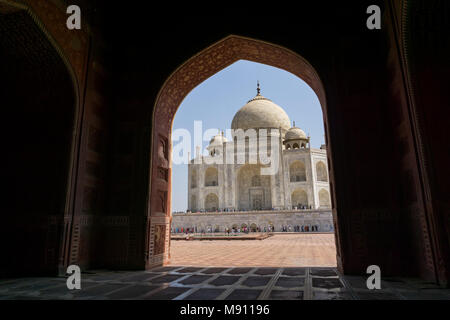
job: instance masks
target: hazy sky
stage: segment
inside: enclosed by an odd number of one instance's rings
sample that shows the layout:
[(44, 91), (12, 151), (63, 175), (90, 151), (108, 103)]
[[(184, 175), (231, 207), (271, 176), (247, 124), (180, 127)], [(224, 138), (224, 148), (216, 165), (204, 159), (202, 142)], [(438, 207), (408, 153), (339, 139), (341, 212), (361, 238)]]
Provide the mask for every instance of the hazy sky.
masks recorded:
[[(191, 157), (195, 152), (194, 137), (194, 121), (198, 120), (202, 121), (203, 132), (208, 129), (215, 128), (223, 130), (229, 129), (235, 113), (251, 99), (256, 95), (256, 81), (260, 81), (261, 95), (271, 100), (285, 110), (291, 121), (295, 121), (296, 126), (302, 129), (311, 136), (311, 146), (318, 149), (324, 142), (324, 133), (322, 112), (319, 101), (313, 90), (302, 80), (289, 72), (263, 64), (240, 60), (211, 77), (192, 90), (186, 97), (180, 106), (175, 116), (173, 130), (180, 128), (186, 129), (191, 133), (192, 141)], [(187, 209), (187, 192), (188, 184), (187, 165), (178, 165), (174, 164), (172, 172), (172, 211), (183, 211)], [(209, 141), (203, 141), (202, 149), (207, 147)], [(174, 146), (180, 141), (173, 141)]]

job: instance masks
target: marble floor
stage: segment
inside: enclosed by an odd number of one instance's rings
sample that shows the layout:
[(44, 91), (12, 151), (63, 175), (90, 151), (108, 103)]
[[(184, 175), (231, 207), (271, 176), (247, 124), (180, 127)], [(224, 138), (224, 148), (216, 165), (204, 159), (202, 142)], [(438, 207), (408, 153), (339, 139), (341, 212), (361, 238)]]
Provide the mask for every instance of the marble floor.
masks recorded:
[(366, 286), (366, 278), (357, 276), (343, 276), (333, 267), (286, 267), (282, 268), (262, 267), (202, 267), (168, 266), (144, 271), (126, 272), (96, 271), (82, 273), (81, 290), (67, 290), (65, 277), (45, 278), (28, 278), (0, 280), (0, 300), (21, 300), (25, 299), (52, 300), (68, 299), (85, 300), (112, 300), (125, 299), (176, 300), (341, 300), (345, 299), (358, 300), (394, 300), (429, 299), (450, 300), (450, 289), (443, 289), (434, 284), (415, 279), (386, 278), (381, 280), (381, 290), (368, 290)]

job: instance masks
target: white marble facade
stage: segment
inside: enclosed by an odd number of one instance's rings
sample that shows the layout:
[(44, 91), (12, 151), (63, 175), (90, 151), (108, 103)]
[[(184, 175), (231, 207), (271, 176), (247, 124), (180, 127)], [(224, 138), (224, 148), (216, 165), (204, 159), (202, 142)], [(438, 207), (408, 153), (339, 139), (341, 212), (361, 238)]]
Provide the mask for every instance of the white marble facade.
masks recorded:
[[(212, 138), (208, 147), (209, 156), (202, 156), (197, 153), (197, 159), (192, 159), (188, 166), (188, 212), (224, 212), (247, 211), (308, 209), (331, 209), (331, 204), (328, 171), (327, 153), (324, 144), (320, 149), (310, 148), (310, 139), (301, 129), (291, 125), (290, 119), (283, 109), (268, 99), (260, 95), (258, 85), (258, 94), (236, 113), (231, 126), (233, 130), (243, 130), (254, 129), (259, 136), (262, 129), (275, 129), (280, 146), (278, 171), (271, 175), (261, 175), (261, 164), (240, 164), (236, 161), (232, 164), (211, 164), (214, 157), (222, 156), (226, 160), (227, 145), (234, 143), (225, 138), (222, 132)], [(247, 157), (255, 151), (247, 146), (245, 153)], [(238, 150), (234, 149), (237, 155)]]

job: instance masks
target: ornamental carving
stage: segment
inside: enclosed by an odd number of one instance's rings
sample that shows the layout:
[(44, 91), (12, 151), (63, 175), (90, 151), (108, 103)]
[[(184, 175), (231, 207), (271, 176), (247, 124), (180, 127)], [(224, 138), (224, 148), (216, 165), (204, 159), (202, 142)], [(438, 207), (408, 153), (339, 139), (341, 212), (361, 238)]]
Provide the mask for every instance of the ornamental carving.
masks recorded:
[[(66, 10), (67, 6), (61, 1), (35, 0), (25, 0), (23, 1), (40, 20), (48, 32), (55, 41), (70, 64), (79, 82), (80, 82), (80, 79), (84, 79), (84, 67), (87, 60), (87, 56), (89, 40), (87, 33), (83, 29), (79, 30), (68, 30), (66, 24), (67, 17)], [(14, 3), (14, 1), (10, 1), (9, 2)]]
[(325, 107), (325, 97), (320, 79), (314, 69), (305, 59), (293, 52), (285, 48), (265, 42), (238, 36), (229, 36), (206, 49), (186, 62), (171, 75), (160, 92), (157, 99), (155, 111), (155, 119), (159, 119), (157, 123), (161, 124), (160, 120), (165, 120), (162, 124), (161, 128), (171, 128), (171, 123), (177, 109), (186, 95), (194, 88), (211, 76), (237, 61), (243, 59), (266, 64), (291, 72), (304, 80), (316, 93), (323, 107)]

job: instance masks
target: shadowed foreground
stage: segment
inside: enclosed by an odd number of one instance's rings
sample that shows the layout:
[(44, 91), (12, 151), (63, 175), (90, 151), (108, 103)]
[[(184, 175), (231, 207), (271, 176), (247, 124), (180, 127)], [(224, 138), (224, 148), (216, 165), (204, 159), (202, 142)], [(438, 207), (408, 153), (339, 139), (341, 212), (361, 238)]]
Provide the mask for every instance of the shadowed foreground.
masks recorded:
[(80, 290), (68, 290), (65, 277), (43, 278), (29, 278), (0, 280), (0, 300), (45, 299), (90, 300), (94, 299), (107, 300), (125, 299), (154, 300), (270, 300), (339, 300), (344, 299), (355, 300), (380, 300), (431, 299), (450, 300), (450, 289), (440, 289), (436, 284), (428, 283), (419, 279), (385, 278), (381, 280), (381, 290), (369, 290), (366, 285), (366, 277), (358, 276), (343, 276), (334, 268), (272, 268), (234, 267), (230, 268), (169, 266), (156, 268), (146, 271), (122, 271), (116, 272), (100, 270), (82, 274)]

